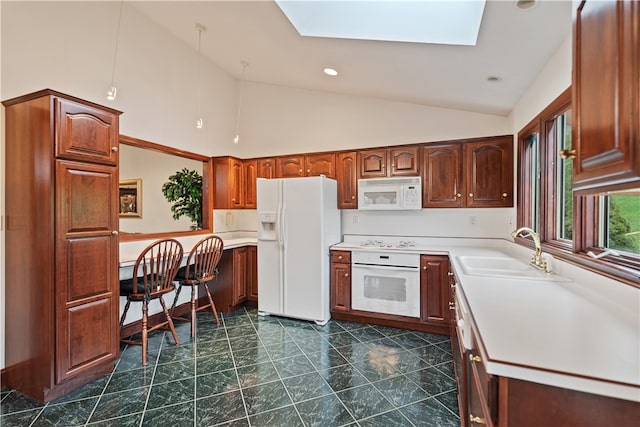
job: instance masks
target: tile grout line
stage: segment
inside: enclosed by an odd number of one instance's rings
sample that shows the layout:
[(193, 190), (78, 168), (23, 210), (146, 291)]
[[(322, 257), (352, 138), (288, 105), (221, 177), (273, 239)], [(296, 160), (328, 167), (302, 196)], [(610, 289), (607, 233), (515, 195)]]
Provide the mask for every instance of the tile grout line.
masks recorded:
[[(242, 392), (242, 386), (240, 381), (240, 377), (238, 372), (238, 368), (233, 351), (230, 340), (229, 335), (226, 324), (226, 320), (223, 313), (221, 313), (222, 318), (223, 322), (223, 326), (232, 361), (234, 367), (234, 371), (236, 375), (236, 379), (238, 384), (238, 388), (243, 404), (245, 412), (248, 425), (251, 427), (251, 423), (245, 398)], [(246, 309), (243, 308), (246, 314)]]
[(156, 360), (154, 366), (150, 384), (145, 401), (145, 404), (142, 411), (142, 416), (140, 420), (139, 427), (143, 426), (144, 419), (146, 415), (146, 412), (153, 387), (156, 374), (159, 362), (160, 355), (163, 349), (167, 332), (163, 330), (161, 345), (156, 356)]

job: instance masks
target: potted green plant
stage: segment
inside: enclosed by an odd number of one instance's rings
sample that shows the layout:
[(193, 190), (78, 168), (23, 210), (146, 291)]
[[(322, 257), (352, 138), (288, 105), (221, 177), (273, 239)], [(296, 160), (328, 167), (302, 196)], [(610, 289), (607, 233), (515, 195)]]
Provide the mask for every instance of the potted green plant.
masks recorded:
[(176, 220), (183, 216), (188, 217), (192, 222), (192, 229), (202, 229), (202, 177), (197, 171), (184, 168), (170, 176), (169, 181), (163, 184), (162, 191), (166, 199), (174, 204), (170, 207), (174, 218)]

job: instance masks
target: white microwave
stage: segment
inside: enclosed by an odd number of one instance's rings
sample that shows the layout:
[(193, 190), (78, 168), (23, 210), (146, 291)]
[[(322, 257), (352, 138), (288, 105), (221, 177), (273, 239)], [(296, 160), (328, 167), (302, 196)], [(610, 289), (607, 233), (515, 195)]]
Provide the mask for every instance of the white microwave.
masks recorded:
[(362, 179), (358, 180), (358, 210), (420, 210), (422, 207), (421, 177), (401, 177), (369, 179)]

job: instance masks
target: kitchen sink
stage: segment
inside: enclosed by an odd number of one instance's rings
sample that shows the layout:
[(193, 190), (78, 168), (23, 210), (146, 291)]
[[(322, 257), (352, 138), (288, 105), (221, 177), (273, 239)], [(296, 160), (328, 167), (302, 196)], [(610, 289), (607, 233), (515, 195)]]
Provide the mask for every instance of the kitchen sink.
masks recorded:
[(492, 277), (511, 278), (529, 280), (556, 281), (570, 281), (570, 280), (552, 273), (546, 273), (535, 268), (531, 265), (518, 259), (509, 257), (483, 256), (457, 256), (458, 260), (464, 274), (475, 276), (485, 276)]

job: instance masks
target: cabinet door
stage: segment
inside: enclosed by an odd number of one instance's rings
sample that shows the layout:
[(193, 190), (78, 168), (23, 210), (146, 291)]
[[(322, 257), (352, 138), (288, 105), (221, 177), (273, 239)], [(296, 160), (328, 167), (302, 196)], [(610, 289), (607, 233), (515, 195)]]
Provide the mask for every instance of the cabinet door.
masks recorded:
[(448, 278), (449, 266), (448, 257), (442, 256), (433, 256), (421, 255), (421, 322), (443, 325), (449, 325), (449, 282)]
[(636, 1), (596, 1), (588, 0), (579, 5), (574, 17), (574, 66), (573, 87), (574, 133), (573, 143), (577, 153), (574, 165), (574, 190), (589, 193), (640, 186), (640, 64), (638, 29), (640, 25), (640, 3)]
[(254, 160), (246, 160), (242, 162), (243, 172), (243, 202), (243, 207), (249, 209), (255, 209), (257, 204), (256, 199), (256, 189), (257, 167), (257, 162)]
[(258, 292), (257, 269), (257, 246), (249, 246), (247, 249), (247, 275), (246, 279), (247, 283), (246, 287), (248, 295), (247, 296), (248, 299), (254, 301), (258, 301)]
[(55, 108), (55, 148), (57, 157), (63, 159), (77, 160), (103, 164), (116, 165), (118, 160), (118, 141), (119, 133), (117, 116), (106, 111), (60, 98), (54, 98)]
[(395, 148), (389, 150), (389, 156), (391, 164), (391, 169), (388, 176), (415, 176), (419, 175), (419, 151), (418, 147), (406, 147), (404, 148)]
[(349, 312), (351, 307), (351, 264), (335, 263), (331, 263), (330, 293), (331, 309), (332, 311)]
[(93, 165), (64, 161), (56, 161), (56, 282), (55, 286), (56, 340), (56, 383), (80, 375), (85, 369), (117, 359), (119, 351), (118, 313), (119, 307), (118, 276), (118, 198), (117, 194), (118, 184), (117, 169), (111, 166)]
[(276, 173), (276, 160), (273, 158), (264, 158), (262, 159), (258, 159), (257, 164), (257, 178), (263, 178), (270, 179), (278, 177)]
[(277, 157), (278, 177), (283, 178), (299, 177), (304, 176), (303, 164), (304, 162), (304, 156), (292, 156), (288, 157)]
[(513, 139), (509, 136), (492, 140), (463, 144), (466, 179), (466, 207), (513, 207)]
[(431, 146), (427, 146), (423, 148), (422, 159), (423, 181), (423, 207), (460, 207), (464, 206), (464, 196), (462, 165), (462, 148), (460, 144), (447, 144), (449, 145)]
[(359, 152), (360, 160), (360, 178), (366, 178), (387, 177), (387, 149), (377, 149), (375, 150), (367, 150)]
[(233, 249), (233, 254), (234, 258), (233, 265), (234, 272), (233, 277), (233, 299), (232, 304), (235, 305), (245, 300), (247, 296), (247, 292), (246, 288), (247, 278), (246, 274), (247, 270), (247, 247)]
[(229, 175), (230, 173), (228, 190), (229, 198), (229, 205), (231, 209), (238, 209), (243, 207), (243, 165), (241, 161), (232, 157), (229, 161)]
[(320, 154), (305, 155), (305, 166), (306, 176), (315, 176), (324, 175), (328, 178), (336, 179), (335, 164), (335, 155), (332, 153), (318, 153)]
[(338, 204), (338, 209), (357, 209), (357, 173), (356, 152), (347, 152), (345, 153), (338, 153), (336, 157), (336, 174), (337, 182)]

